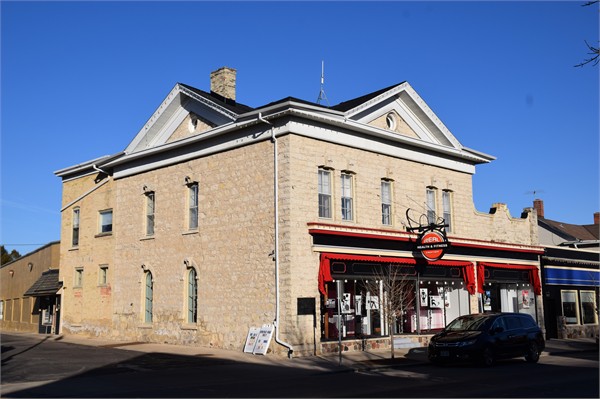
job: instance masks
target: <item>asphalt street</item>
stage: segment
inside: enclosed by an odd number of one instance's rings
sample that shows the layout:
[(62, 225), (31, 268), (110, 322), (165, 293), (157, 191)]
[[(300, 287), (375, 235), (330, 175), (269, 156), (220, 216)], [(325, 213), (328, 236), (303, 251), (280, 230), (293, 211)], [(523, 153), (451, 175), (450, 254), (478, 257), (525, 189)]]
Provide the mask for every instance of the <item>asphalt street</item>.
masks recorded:
[(438, 367), (428, 364), (420, 351), (408, 352), (393, 360), (377, 354), (367, 359), (347, 354), (341, 367), (336, 357), (316, 357), (289, 359), (272, 356), (255, 356), (237, 352), (175, 346), (132, 343), (118, 345), (100, 342), (86, 345), (35, 335), (2, 334), (2, 368), (1, 383), (2, 397), (140, 397), (144, 398), (209, 397), (482, 397), (490, 398), (499, 397), (599, 397), (598, 347), (594, 344), (550, 346), (538, 364), (530, 364), (521, 359), (503, 361), (489, 369), (466, 365)]

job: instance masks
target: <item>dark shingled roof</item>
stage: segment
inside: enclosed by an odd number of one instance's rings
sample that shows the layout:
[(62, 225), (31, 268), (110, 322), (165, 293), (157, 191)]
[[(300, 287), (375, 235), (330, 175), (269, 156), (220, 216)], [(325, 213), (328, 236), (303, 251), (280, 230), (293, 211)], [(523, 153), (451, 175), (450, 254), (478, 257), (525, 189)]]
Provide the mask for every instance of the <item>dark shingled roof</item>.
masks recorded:
[(401, 83), (394, 85), (388, 87), (377, 91), (372, 93), (367, 94), (338, 104), (330, 108), (338, 111), (345, 112), (362, 104), (390, 90), (405, 82), (401, 82)]
[(204, 91), (182, 83), (178, 84), (205, 98), (210, 100), (223, 107), (239, 115), (254, 110), (253, 108), (230, 99), (224, 97), (216, 93), (212, 92), (209, 93)]
[(600, 228), (598, 224), (586, 225), (575, 225), (543, 218), (538, 218), (539, 222), (545, 225), (549, 229), (568, 240), (573, 241), (579, 240), (583, 241), (592, 240), (598, 240), (600, 235)]
[(61, 288), (62, 284), (58, 279), (59, 273), (59, 269), (51, 269), (42, 273), (40, 278), (25, 292), (24, 296), (31, 296), (35, 297), (39, 296), (54, 295)]
[(282, 103), (289, 101), (291, 101), (342, 112), (345, 112), (362, 104), (396, 87), (404, 82), (399, 83), (385, 88), (338, 104), (330, 107), (314, 102), (303, 100), (293, 97), (286, 97), (255, 108), (239, 103), (234, 100), (228, 99), (216, 93), (212, 92), (209, 93), (204, 91), (182, 83), (178, 84), (205, 98), (210, 100), (239, 115), (244, 113)]

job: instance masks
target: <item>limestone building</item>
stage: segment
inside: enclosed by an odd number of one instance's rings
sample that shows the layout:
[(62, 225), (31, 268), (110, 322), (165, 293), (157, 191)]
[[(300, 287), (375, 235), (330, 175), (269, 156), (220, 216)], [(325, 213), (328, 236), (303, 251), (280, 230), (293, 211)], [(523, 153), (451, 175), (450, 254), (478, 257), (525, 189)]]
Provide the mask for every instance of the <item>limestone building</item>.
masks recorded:
[[(128, 340), (203, 345), (242, 350), (250, 328), (275, 325), (269, 351), (299, 355), (336, 350), (340, 337), (348, 349), (389, 344), (390, 333), (410, 344), (423, 345), (430, 334), (461, 314), (496, 309), (530, 312), (542, 326), (538, 257), (544, 252), (537, 244), (537, 217), (530, 208), (513, 218), (504, 204), (493, 204), (489, 212), (478, 212), (473, 205), (472, 178), (477, 165), (491, 162), (495, 157), (464, 147), (406, 81), (330, 107), (290, 97), (254, 108), (237, 102), (235, 69), (224, 67), (211, 74), (210, 93), (179, 83), (172, 89), (123, 152), (56, 171), (63, 182), (60, 279), (63, 283), (62, 331)], [(386, 304), (394, 303), (384, 283), (392, 274), (407, 287), (404, 301), (390, 313)], [(442, 234), (427, 243), (423, 235), (430, 229)]]

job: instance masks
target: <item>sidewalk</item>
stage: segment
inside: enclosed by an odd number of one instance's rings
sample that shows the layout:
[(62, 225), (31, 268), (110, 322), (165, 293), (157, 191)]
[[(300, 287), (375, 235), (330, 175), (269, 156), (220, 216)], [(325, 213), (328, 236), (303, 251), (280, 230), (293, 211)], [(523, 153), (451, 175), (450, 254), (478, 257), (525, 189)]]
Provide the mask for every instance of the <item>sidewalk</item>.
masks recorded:
[[(201, 355), (208, 356), (218, 359), (226, 359), (232, 361), (289, 367), (295, 367), (308, 368), (325, 371), (362, 370), (391, 367), (405, 367), (428, 363), (426, 347), (395, 350), (395, 359), (391, 358), (390, 349), (382, 349), (369, 351), (343, 352), (341, 358), (339, 354), (288, 358), (282, 355), (256, 355), (230, 350), (205, 347), (168, 344), (133, 342), (120, 342), (67, 335), (69, 336), (50, 336), (53, 340), (75, 344), (102, 347), (107, 347), (147, 353), (165, 353), (184, 356), (194, 356)], [(599, 347), (594, 338), (582, 338), (578, 339), (551, 339), (546, 341), (546, 347), (541, 356), (548, 356), (587, 351), (598, 351)]]

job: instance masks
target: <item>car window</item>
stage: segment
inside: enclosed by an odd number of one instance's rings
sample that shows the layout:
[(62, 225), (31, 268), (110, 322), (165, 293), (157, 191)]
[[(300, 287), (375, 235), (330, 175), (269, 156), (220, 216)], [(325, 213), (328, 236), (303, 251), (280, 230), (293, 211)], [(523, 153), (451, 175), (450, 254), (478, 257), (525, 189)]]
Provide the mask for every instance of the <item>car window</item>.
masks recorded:
[(504, 318), (507, 326), (507, 330), (511, 330), (521, 328), (520, 318), (516, 316), (508, 316)]
[(526, 316), (522, 316), (521, 318), (520, 316), (521, 324), (526, 328), (537, 327), (537, 325), (534, 320), (530, 317)]
[(484, 325), (489, 318), (485, 316), (461, 316), (450, 323), (446, 328), (447, 331), (477, 331), (482, 330)]
[(500, 317), (501, 318), (496, 319), (492, 327), (493, 330), (499, 327), (501, 327), (503, 331), (507, 329), (504, 322), (504, 318)]

